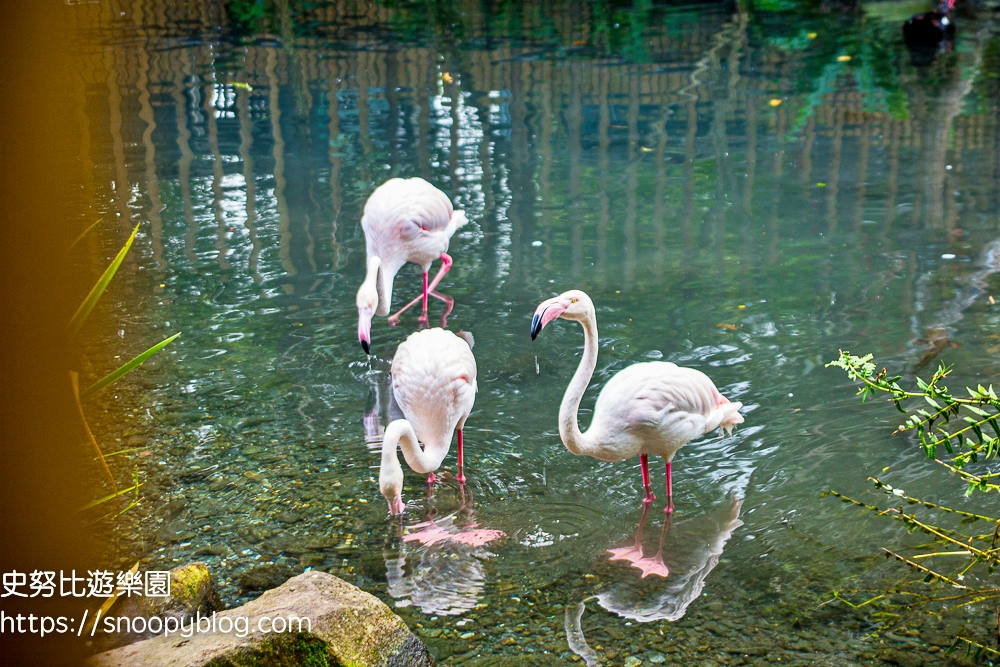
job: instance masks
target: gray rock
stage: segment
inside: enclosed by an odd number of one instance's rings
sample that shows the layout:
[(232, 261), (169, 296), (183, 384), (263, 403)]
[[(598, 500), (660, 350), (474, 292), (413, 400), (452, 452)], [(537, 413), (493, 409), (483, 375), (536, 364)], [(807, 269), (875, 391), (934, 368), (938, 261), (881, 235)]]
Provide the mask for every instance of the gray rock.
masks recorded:
[[(212, 612), (222, 610), (224, 606), (212, 579), (207, 564), (200, 562), (195, 562), (190, 564), (177, 567), (170, 571), (170, 596), (165, 598), (153, 597), (133, 597), (121, 598), (120, 606), (111, 608), (110, 616), (132, 618), (141, 617), (148, 619), (152, 617), (175, 618), (185, 624), (199, 613), (203, 616), (210, 616)], [(127, 645), (155, 636), (147, 631), (142, 633), (126, 632), (105, 634), (100, 644), (102, 651)]]
[(240, 589), (242, 593), (268, 590), (278, 587), (297, 574), (296, 570), (286, 565), (267, 563), (256, 566), (243, 574), (239, 581)]
[[(339, 664), (363, 667), (432, 667), (434, 663), (425, 646), (409, 630), (403, 621), (378, 599), (330, 574), (312, 571), (297, 576), (246, 605), (215, 615), (217, 629), (244, 617), (249, 631), (244, 638), (235, 632), (194, 633), (191, 637), (161, 636), (93, 656), (88, 662), (88, 667), (208, 667), (238, 666), (264, 664), (286, 665), (297, 664)], [(263, 634), (257, 625), (265, 616), (270, 624), (277, 618), (289, 619), (304, 618), (310, 621), (292, 634)]]
[(924, 656), (915, 651), (908, 651), (893, 649), (887, 649), (878, 656), (886, 662), (901, 667), (923, 667), (925, 661)]

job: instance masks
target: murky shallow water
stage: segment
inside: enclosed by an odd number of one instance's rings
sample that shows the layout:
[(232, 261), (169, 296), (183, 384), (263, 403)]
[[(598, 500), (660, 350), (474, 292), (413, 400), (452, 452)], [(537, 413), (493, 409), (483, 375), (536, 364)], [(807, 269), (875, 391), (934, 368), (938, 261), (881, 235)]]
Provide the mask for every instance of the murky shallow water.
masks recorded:
[[(898, 421), (888, 408), (858, 405), (842, 373), (822, 368), (841, 346), (908, 369), (924, 352), (915, 342), (929, 327), (943, 326), (962, 347), (945, 353), (961, 374), (950, 384), (988, 383), (1000, 369), (998, 315), (987, 295), (1000, 292), (997, 46), (987, 18), (968, 17), (958, 47), (927, 69), (914, 68), (886, 9), (868, 5), (863, 14), (740, 10), (725, 4), (629, 9), (587, 5), (448, 7), (429, 17), (421, 9), (322, 4), (307, 10), (277, 2), (254, 40), (241, 4), (206, 4), (197, 12), (167, 3), (135, 3), (117, 16), (80, 4), (81, 26), (110, 28), (103, 50), (89, 52), (88, 127), (82, 154), (107, 253), (138, 222), (141, 233), (120, 298), (122, 356), (182, 330), (167, 354), (143, 369), (136, 394), (109, 397), (106, 415), (120, 420), (121, 466), (146, 482), (127, 551), (159, 567), (197, 559), (209, 562), (228, 604), (249, 600), (247, 572), (263, 563), (330, 571), (389, 601), (446, 664), (485, 655), (549, 654), (554, 664), (592, 654), (611, 664), (740, 664), (756, 660), (843, 665), (868, 661), (881, 647), (866, 616), (829, 602), (832, 590), (897, 580), (903, 572), (878, 562), (879, 547), (908, 541), (894, 528), (818, 495), (829, 487), (866, 498), (865, 479), (872, 474), (929, 499), (972, 507), (953, 481), (928, 465), (908, 442), (886, 437)], [(369, 446), (389, 417), (387, 373), (394, 347), (417, 326), (414, 314), (393, 329), (376, 319), (371, 360), (357, 346), (354, 293), (364, 274), (360, 209), (374, 185), (393, 175), (426, 177), (447, 192), (472, 221), (451, 242), (455, 264), (441, 289), (456, 300), (447, 325), (475, 333), (480, 392), (466, 429), (467, 487), (445, 472), (431, 499), (418, 475), (408, 474), (404, 521), (389, 521), (376, 483), (378, 454)], [(585, 425), (600, 385), (631, 362), (661, 358), (701, 369), (746, 410), (746, 423), (732, 440), (711, 436), (685, 446), (675, 461), (675, 519), (665, 532), (662, 493), (635, 542), (641, 511), (638, 461), (607, 464), (571, 456), (557, 438), (557, 407), (583, 346), (577, 325), (557, 322), (532, 344), (527, 328), (536, 303), (573, 286), (588, 291), (598, 306), (602, 356), (580, 418)], [(607, 551), (639, 544), (632, 558), (662, 556), (672, 575), (647, 577)], [(399, 300), (418, 293), (419, 275), (407, 267), (396, 281)], [(945, 627), (987, 625), (972, 609), (945, 617)], [(901, 646), (942, 633), (935, 621), (916, 639), (890, 633), (880, 641)]]

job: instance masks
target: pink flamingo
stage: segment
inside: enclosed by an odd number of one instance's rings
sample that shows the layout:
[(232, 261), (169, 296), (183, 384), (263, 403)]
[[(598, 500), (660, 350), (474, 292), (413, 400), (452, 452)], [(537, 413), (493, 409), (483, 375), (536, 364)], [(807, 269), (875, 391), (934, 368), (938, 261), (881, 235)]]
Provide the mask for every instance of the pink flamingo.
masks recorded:
[(584, 330), (584, 352), (579, 365), (564, 395), (559, 414), (559, 429), (562, 442), (573, 455), (585, 455), (607, 462), (621, 461), (639, 454), (646, 504), (655, 500), (650, 484), (648, 454), (660, 455), (666, 463), (667, 514), (673, 511), (671, 462), (678, 449), (692, 439), (720, 428), (731, 434), (733, 428), (744, 421), (739, 411), (743, 404), (730, 402), (704, 373), (667, 362), (637, 363), (619, 372), (605, 385), (597, 399), (590, 428), (583, 434), (578, 426), (578, 409), (596, 366), (598, 354), (598, 336), (595, 307), (589, 296), (581, 290), (571, 290), (541, 303), (536, 310), (531, 325), (531, 336), (533, 341), (545, 325), (559, 317), (579, 322)]
[(403, 471), (397, 457), (397, 443), (402, 450), (405, 460), (414, 471), (427, 474), (428, 485), (435, 482), (434, 471), (440, 467), (449, 450), (453, 431), (458, 431), (458, 482), (464, 484), (463, 427), (473, 407), (477, 388), (475, 359), (471, 350), (473, 343), (471, 334), (460, 332), (461, 336), (439, 328), (432, 328), (411, 334), (397, 349), (391, 368), (393, 394), (406, 419), (394, 420), (385, 428), (379, 482), (381, 492), (388, 502), (390, 514), (397, 515), (404, 511), (402, 499)]
[[(419, 320), (422, 325), (427, 325), (428, 294), (448, 303), (452, 299), (433, 291), (452, 265), (452, 258), (446, 253), (452, 235), (467, 222), (465, 213), (454, 210), (449, 197), (421, 177), (406, 179), (392, 178), (374, 190), (365, 204), (362, 225), (365, 234), (367, 263), (366, 278), (357, 292), (356, 303), (359, 315), (358, 334), (362, 348), (370, 355), (370, 323), (374, 314), (389, 315), (395, 275), (405, 263), (410, 262), (420, 265), (423, 271), (423, 293), (389, 318), (389, 325), (395, 325), (402, 313), (422, 299), (422, 314)], [(428, 273), (433, 260), (442, 259), (442, 265), (432, 282), (428, 283)]]

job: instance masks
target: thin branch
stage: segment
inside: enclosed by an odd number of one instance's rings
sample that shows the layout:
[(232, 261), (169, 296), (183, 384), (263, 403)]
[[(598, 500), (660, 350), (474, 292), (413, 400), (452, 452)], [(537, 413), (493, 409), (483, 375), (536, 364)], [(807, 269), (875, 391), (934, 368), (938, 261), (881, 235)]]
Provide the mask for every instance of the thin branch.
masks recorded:
[(887, 549), (881, 548), (887, 555), (887, 557), (891, 556), (900, 561), (905, 563), (914, 568), (923, 572), (933, 578), (938, 579), (957, 588), (965, 590), (972, 590), (967, 587), (947, 577), (922, 566), (915, 562), (901, 555)]

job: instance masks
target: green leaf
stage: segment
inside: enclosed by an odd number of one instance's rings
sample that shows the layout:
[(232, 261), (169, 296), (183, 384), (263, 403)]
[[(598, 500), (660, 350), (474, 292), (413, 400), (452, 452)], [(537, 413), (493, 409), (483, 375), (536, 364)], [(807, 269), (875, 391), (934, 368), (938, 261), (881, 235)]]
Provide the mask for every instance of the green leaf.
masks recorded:
[(81, 393), (81, 399), (85, 399), (111, 384), (130, 372), (139, 366), (182, 334), (178, 332), (143, 352), (117, 369), (96, 382)]
[(988, 418), (988, 422), (993, 429), (999, 438), (1000, 436), (1000, 424), (999, 426), (996, 419), (994, 415), (993, 417)]
[(70, 245), (68, 249), (72, 249), (80, 241), (96, 226), (103, 221), (103, 217), (99, 218), (82, 232), (80, 234)]
[(77, 333), (93, 309), (117, 271), (130, 248), (139, 229), (138, 223), (128, 240), (91, 290), (88, 295), (71, 319), (69, 325), (71, 332)]
[(137, 483), (132, 486), (91, 502), (81, 508), (80, 511), (86, 510), (109, 501), (127, 493), (137, 490), (142, 485), (141, 483)]
[(935, 400), (928, 396), (924, 396), (926, 402), (936, 409), (940, 410), (942, 409), (941, 407)]

